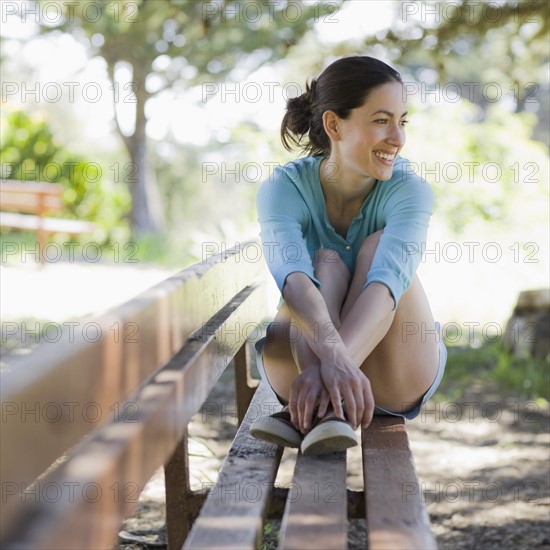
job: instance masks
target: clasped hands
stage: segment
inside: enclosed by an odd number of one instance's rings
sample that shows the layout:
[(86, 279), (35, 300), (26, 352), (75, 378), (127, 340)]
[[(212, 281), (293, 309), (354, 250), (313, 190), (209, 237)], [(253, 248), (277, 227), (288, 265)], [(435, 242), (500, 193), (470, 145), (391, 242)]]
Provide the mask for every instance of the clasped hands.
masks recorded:
[(313, 364), (306, 367), (294, 381), (291, 386), (289, 400), (289, 410), (293, 424), (304, 434), (311, 428), (314, 412), (320, 418), (324, 416), (331, 404), (336, 416), (343, 419), (344, 415), (343, 404), (346, 411), (347, 419), (355, 430), (361, 425), (364, 429), (368, 426), (372, 419), (374, 407), (374, 400), (369, 380), (365, 374), (353, 363), (344, 345), (342, 343), (331, 347), (330, 351), (319, 358), (320, 364)]

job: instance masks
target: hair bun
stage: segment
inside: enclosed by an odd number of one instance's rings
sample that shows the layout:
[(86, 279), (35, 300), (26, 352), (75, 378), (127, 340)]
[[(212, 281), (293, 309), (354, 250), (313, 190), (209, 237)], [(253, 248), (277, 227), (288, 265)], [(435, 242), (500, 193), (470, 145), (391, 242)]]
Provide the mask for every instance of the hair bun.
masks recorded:
[(317, 81), (313, 78), (310, 83), (306, 83), (306, 89), (302, 94), (293, 98), (288, 101), (288, 107), (295, 111), (301, 111), (302, 117), (312, 117), (317, 94)]
[(314, 77), (310, 83), (306, 83), (306, 91), (304, 95), (305, 95), (307, 100), (309, 104), (313, 107), (316, 101), (317, 97), (317, 81)]
[[(310, 129), (312, 119), (314, 115), (314, 107), (316, 99), (317, 86), (317, 82), (314, 78), (310, 83), (306, 83), (306, 91), (297, 97), (287, 99), (287, 111), (283, 120), (282, 128), (287, 127), (295, 135), (300, 136), (308, 133)], [(291, 135), (289, 138), (292, 143), (298, 144), (299, 140), (297, 142)]]

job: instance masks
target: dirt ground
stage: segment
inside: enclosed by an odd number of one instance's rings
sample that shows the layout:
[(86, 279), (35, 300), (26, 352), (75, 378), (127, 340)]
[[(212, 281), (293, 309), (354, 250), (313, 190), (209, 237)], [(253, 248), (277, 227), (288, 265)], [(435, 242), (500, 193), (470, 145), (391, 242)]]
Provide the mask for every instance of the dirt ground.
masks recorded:
[[(550, 548), (550, 416), (547, 405), (518, 400), (512, 395), (505, 395), (486, 381), (473, 385), (454, 403), (430, 401), (419, 417), (408, 423), (408, 432), (422, 491), (439, 549), (511, 549)], [(167, 276), (159, 270), (117, 268), (116, 272), (107, 266), (52, 265), (43, 270), (1, 267), (1, 297), (3, 319), (17, 319), (31, 316), (60, 322), (71, 317), (110, 307)], [(234, 415), (209, 415), (206, 421), (199, 412), (190, 425), (191, 476), (195, 488), (213, 482), (237, 428)], [(163, 468), (155, 473), (143, 492), (136, 513), (122, 525), (118, 549), (166, 548)], [(207, 400), (226, 406), (227, 411), (235, 411), (232, 372), (227, 369)], [(363, 486), (360, 447), (348, 450), (348, 488), (358, 490)], [(363, 520), (351, 520), (349, 528), (349, 549), (366, 548), (366, 528)], [(277, 484), (283, 485), (291, 480), (295, 454), (285, 450)], [(95, 288), (104, 275), (113, 291), (102, 303), (97, 301), (97, 292), (81, 293), (81, 287)], [(265, 530), (264, 550), (276, 548), (278, 521), (269, 520)], [(17, 285), (25, 286), (23, 301)], [(47, 285), (48, 293), (40, 292)]]
[[(550, 418), (548, 410), (534, 402), (521, 401), (500, 395), (489, 383), (479, 383), (455, 402), (430, 401), (420, 416), (407, 424), (410, 442), (415, 459), (420, 486), (407, 488), (412, 492), (419, 490), (425, 501), (439, 549), (513, 549), (550, 548), (550, 468), (549, 464)], [(190, 425), (191, 476), (196, 488), (215, 480), (218, 469), (236, 431), (236, 421), (230, 414), (207, 419), (199, 412)], [(117, 550), (136, 550), (142, 548), (165, 547), (164, 501), (163, 474), (161, 468), (146, 487), (135, 515), (125, 522)], [(208, 400), (226, 404), (227, 411), (234, 411), (234, 400), (232, 374), (229, 370), (224, 373)], [(359, 446), (348, 451), (348, 488), (360, 491), (362, 484), (361, 455)], [(364, 520), (350, 520), (348, 542), (350, 550), (366, 548), (366, 528)], [(287, 450), (284, 455), (277, 483), (283, 484), (291, 480), (295, 451)], [(264, 550), (277, 548), (278, 520), (268, 520), (263, 545)]]

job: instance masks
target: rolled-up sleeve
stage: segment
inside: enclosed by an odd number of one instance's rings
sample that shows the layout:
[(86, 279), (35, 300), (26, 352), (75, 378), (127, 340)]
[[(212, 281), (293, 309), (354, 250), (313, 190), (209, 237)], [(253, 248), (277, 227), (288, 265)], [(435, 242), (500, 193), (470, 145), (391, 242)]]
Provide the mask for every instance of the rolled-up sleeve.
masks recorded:
[(263, 254), (269, 269), (281, 293), (288, 275), (294, 272), (301, 272), (307, 275), (318, 288), (321, 283), (315, 278), (313, 266), (304, 235), (304, 229), (310, 222), (310, 215), (302, 197), (292, 182), (287, 178), (282, 170), (277, 167), (272, 178), (262, 183), (257, 193), (256, 202)]
[(370, 269), (367, 275), (365, 287), (373, 282), (381, 282), (388, 287), (394, 299), (394, 309), (396, 308), (402, 295), (410, 287), (412, 280), (421, 260), (426, 244), (427, 231), (434, 204), (433, 193), (428, 183), (417, 176), (411, 181), (395, 186), (395, 190), (389, 194), (385, 207), (386, 223)]

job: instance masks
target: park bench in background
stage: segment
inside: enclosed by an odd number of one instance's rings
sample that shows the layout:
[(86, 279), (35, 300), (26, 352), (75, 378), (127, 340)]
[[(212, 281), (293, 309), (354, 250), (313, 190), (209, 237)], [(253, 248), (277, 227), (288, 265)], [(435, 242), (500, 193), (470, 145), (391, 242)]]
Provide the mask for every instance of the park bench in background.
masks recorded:
[(64, 207), (62, 199), (62, 188), (59, 184), (9, 180), (0, 182), (0, 227), (28, 230), (36, 232), (39, 249), (40, 262), (43, 262), (43, 251), (50, 234), (63, 233), (71, 235), (90, 233), (94, 231), (96, 225), (87, 221), (65, 219), (45, 216), (49, 214), (58, 213), (62, 211)]
[[(280, 548), (346, 548), (347, 517), (367, 517), (370, 548), (435, 548), (423, 504), (402, 419), (377, 417), (363, 435), (365, 492), (346, 490), (346, 452), (320, 457), (298, 456), (291, 489), (273, 487), (282, 451), (277, 446), (253, 439), (247, 431), (251, 420), (280, 408), (263, 383), (259, 385), (250, 377), (249, 366), (253, 349), (246, 335), (266, 317), (265, 270), (258, 243), (250, 242), (181, 271), (125, 304), (99, 317), (71, 325), (58, 342), (40, 344), (30, 354), (6, 357), (1, 373), (2, 420), (1, 445), (2, 513), (0, 519), (2, 548), (112, 548), (123, 520), (134, 512), (139, 494), (158, 466), (165, 464), (167, 533), (170, 548), (233, 548), (241, 550), (259, 547), (266, 517), (283, 516)], [(235, 369), (237, 409), (241, 425), (221, 469), (216, 485), (209, 491), (190, 491), (186, 425), (200, 408), (222, 372), (231, 362)], [(404, 485), (416, 485), (417, 490), (404, 492)]]

